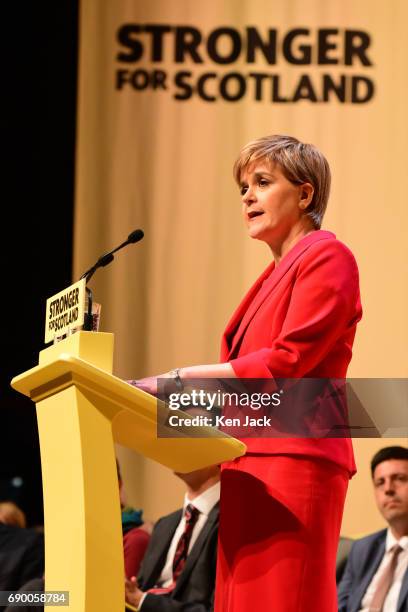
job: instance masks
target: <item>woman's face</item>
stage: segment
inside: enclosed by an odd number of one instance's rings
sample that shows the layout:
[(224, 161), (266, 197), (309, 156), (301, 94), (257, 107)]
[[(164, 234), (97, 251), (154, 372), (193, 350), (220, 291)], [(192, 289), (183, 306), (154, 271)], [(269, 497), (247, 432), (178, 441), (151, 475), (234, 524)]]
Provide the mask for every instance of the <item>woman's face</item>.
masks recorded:
[(309, 202), (309, 198), (305, 199), (305, 190), (311, 189), (310, 200), (314, 190), (309, 184), (295, 185), (288, 180), (284, 175), (279, 164), (271, 164), (263, 159), (252, 163), (241, 174), (240, 190), (242, 198), (242, 210), (244, 219), (251, 237), (264, 241), (272, 246), (286, 239), (297, 225), (301, 224), (302, 214)]

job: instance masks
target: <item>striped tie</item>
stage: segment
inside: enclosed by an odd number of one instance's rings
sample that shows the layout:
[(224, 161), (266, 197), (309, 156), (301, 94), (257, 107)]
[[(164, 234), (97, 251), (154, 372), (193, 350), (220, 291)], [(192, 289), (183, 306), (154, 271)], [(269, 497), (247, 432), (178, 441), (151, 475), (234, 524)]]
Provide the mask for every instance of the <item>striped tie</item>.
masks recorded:
[(398, 560), (398, 556), (403, 549), (397, 544), (390, 549), (391, 557), (388, 564), (384, 568), (379, 580), (378, 584), (371, 603), (369, 607), (369, 612), (381, 612), (386, 598), (394, 579), (394, 575)]
[(167, 587), (156, 587), (148, 590), (147, 593), (160, 594), (170, 593), (175, 587), (179, 577), (184, 568), (187, 558), (189, 546), (193, 530), (198, 518), (200, 511), (191, 504), (188, 504), (185, 509), (184, 515), (185, 519), (185, 524), (184, 531), (178, 542), (173, 560), (173, 579), (172, 584)]
[(191, 504), (188, 504), (185, 510), (185, 529), (178, 542), (173, 561), (173, 582), (176, 583), (178, 578), (182, 571), (186, 563), (189, 545), (194, 527), (197, 521), (200, 511)]

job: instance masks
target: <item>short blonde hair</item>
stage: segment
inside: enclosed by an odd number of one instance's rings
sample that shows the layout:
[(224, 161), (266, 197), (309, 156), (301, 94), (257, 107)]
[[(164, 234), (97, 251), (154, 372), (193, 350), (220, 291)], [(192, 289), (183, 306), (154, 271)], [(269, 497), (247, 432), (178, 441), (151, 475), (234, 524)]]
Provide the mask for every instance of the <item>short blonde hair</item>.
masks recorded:
[(315, 228), (319, 230), (326, 209), (330, 191), (331, 177), (329, 165), (325, 157), (314, 145), (302, 143), (294, 137), (281, 135), (272, 135), (259, 138), (250, 142), (243, 147), (233, 167), (233, 174), (236, 181), (240, 185), (242, 172), (255, 161), (266, 160), (272, 164), (279, 164), (285, 177), (294, 184), (310, 183), (314, 189), (312, 201), (305, 211), (305, 215), (310, 218)]

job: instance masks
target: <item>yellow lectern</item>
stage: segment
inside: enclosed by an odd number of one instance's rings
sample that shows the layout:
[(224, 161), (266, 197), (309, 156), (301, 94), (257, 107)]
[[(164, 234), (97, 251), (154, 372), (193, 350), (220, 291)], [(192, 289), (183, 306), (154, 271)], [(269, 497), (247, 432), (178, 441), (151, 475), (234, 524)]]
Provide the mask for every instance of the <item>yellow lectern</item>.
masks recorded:
[[(200, 437), (188, 438), (181, 432), (179, 438), (157, 438), (157, 416), (161, 422), (167, 407), (158, 404), (155, 398), (112, 375), (113, 335), (104, 333), (79, 332), (40, 352), (38, 366), (14, 378), (11, 383), (13, 387), (36, 402), (41, 453), (45, 519), (46, 591), (69, 591), (69, 607), (60, 609), (78, 612), (124, 612), (124, 565), (119, 495), (113, 442), (122, 444), (177, 471), (188, 472), (213, 463), (219, 463), (244, 454), (246, 445), (211, 428), (193, 428)], [(57, 606), (46, 606), (51, 610)]]

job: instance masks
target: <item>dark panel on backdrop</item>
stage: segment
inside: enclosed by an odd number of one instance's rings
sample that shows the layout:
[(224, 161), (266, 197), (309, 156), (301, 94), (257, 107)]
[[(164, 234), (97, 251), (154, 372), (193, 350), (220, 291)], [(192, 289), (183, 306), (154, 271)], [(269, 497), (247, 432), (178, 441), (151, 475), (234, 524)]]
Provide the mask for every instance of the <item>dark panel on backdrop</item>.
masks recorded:
[(60, 2), (9, 4), (6, 11), (3, 7), (2, 58), (3, 95), (8, 109), (1, 117), (2, 128), (1, 149), (3, 174), (2, 185), (3, 249), (7, 241), (7, 251), (3, 253), (3, 268), (5, 272), (3, 302), (6, 306), (6, 322), (2, 330), (2, 353), (0, 409), (0, 498), (14, 498), (26, 512), (30, 524), (42, 523), (42, 501), (39, 450), (34, 404), (9, 388), (11, 377), (38, 363), (38, 353), (43, 347), (45, 299), (71, 283), (72, 242), (77, 64), (78, 4), (76, 0), (64, 0)]

